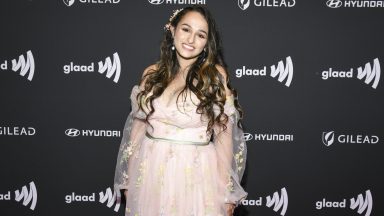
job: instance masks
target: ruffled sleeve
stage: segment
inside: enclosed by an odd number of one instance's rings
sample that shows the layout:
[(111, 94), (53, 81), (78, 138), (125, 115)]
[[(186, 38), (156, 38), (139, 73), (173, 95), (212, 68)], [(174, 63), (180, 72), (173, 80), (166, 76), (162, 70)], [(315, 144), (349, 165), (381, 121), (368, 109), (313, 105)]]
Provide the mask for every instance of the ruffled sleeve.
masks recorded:
[[(234, 100), (233, 96), (227, 96), (226, 102), (224, 106), (224, 112), (228, 117), (228, 121), (226, 124), (227, 129), (223, 131), (223, 128), (217, 124), (214, 127), (214, 143), (216, 150), (218, 159), (217, 164), (221, 180), (221, 187), (225, 187), (224, 202), (227, 203), (231, 203), (238, 206), (240, 202), (246, 198), (248, 194), (242, 187), (240, 183), (243, 176), (246, 163), (247, 148), (244, 137), (243, 130), (237, 126), (240, 115), (234, 105)], [(220, 113), (217, 106), (214, 111), (216, 116)]]
[(140, 90), (138, 85), (135, 85), (132, 90), (130, 97), (131, 101), (131, 107), (132, 109), (127, 118), (123, 131), (123, 136), (119, 148), (116, 166), (115, 172), (114, 183), (114, 189), (116, 193), (118, 198), (120, 198), (120, 190), (124, 189), (128, 189), (128, 185), (131, 176), (133, 164), (137, 162), (137, 153), (146, 130), (146, 126), (145, 119), (146, 115), (143, 111), (139, 110), (138, 103), (136, 97), (141, 90)]

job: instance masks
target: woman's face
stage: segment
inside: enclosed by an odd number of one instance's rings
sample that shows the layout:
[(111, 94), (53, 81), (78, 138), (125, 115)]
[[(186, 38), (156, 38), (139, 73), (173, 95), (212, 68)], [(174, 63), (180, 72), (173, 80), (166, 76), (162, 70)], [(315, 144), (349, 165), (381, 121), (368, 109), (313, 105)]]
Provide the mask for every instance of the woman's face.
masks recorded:
[(198, 56), (203, 50), (207, 43), (208, 39), (208, 24), (204, 18), (200, 13), (194, 11), (190, 11), (184, 15), (175, 28), (171, 27), (171, 31), (174, 37), (174, 45), (176, 49), (178, 57), (187, 60), (192, 60), (198, 57)]

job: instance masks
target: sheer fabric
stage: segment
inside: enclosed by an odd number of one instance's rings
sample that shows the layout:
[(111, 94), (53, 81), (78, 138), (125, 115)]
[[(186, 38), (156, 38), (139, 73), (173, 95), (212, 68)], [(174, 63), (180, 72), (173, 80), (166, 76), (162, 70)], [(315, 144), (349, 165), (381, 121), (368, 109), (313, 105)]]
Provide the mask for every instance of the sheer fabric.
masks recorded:
[[(236, 204), (237, 207), (242, 198), (247, 195), (240, 184), (245, 170), (247, 151), (247, 147), (245, 142), (243, 130), (236, 125), (240, 117), (239, 114), (234, 105), (234, 99), (232, 95), (227, 97), (224, 107), (224, 112), (228, 117), (228, 121), (226, 124), (226, 130), (225, 130), (217, 125), (214, 126), (214, 144), (216, 149), (218, 161), (218, 168), (222, 182), (226, 184), (225, 202)], [(219, 111), (219, 107), (215, 107), (215, 114), (218, 115)]]
[(137, 152), (144, 137), (147, 125), (144, 121), (146, 116), (144, 112), (139, 109), (138, 103), (136, 97), (140, 91), (139, 86), (135, 85), (132, 90), (130, 95), (131, 105), (131, 111), (128, 116), (124, 126), (123, 132), (123, 136), (120, 144), (115, 172), (114, 184), (114, 188), (116, 192), (124, 189), (128, 189), (128, 179), (132, 176), (134, 171), (137, 166), (138, 157)]
[[(240, 184), (245, 168), (247, 150), (243, 135), (243, 131), (236, 125), (239, 115), (233, 104), (233, 97), (228, 96), (223, 110), (228, 116), (227, 129), (223, 132), (221, 127), (214, 125), (213, 134), (207, 134), (206, 130), (208, 122), (195, 112), (197, 97), (192, 97), (186, 102), (177, 103), (183, 108), (177, 108), (176, 103), (172, 106), (167, 106), (155, 98), (154, 105), (155, 111), (149, 121), (153, 125), (153, 129), (142, 120), (147, 116), (139, 109), (136, 97), (140, 91), (139, 86), (134, 86), (130, 97), (132, 109), (127, 118), (118, 154), (115, 173), (114, 186), (115, 191), (128, 190), (125, 211), (125, 215), (146, 216), (160, 215), (197, 216), (203, 215), (222, 216), (226, 215), (226, 203), (232, 203), (237, 205), (248, 196)], [(187, 144), (192, 143), (208, 143), (200, 145)], [(215, 114), (218, 114), (219, 108), (215, 107)], [(213, 141), (210, 141), (211, 135), (213, 135)], [(153, 139), (154, 136), (162, 139)], [(147, 132), (151, 137), (146, 136)]]

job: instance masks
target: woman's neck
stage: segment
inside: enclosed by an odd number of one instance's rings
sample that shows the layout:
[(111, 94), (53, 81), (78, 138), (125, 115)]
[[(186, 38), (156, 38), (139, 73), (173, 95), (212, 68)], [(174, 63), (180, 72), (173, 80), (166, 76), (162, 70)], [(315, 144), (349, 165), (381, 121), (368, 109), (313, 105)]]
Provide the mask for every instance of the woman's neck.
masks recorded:
[(197, 57), (190, 59), (186, 59), (178, 55), (177, 54), (177, 58), (180, 68), (180, 72), (187, 72), (187, 70), (197, 59)]

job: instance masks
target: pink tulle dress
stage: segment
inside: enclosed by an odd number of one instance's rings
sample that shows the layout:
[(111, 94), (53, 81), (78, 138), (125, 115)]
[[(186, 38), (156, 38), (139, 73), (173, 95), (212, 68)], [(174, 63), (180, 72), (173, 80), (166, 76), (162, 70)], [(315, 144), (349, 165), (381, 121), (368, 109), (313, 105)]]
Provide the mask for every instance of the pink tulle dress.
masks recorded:
[[(237, 205), (248, 196), (240, 184), (245, 168), (247, 150), (242, 129), (236, 126), (239, 114), (234, 105), (233, 97), (228, 96), (223, 110), (228, 116), (227, 129), (223, 132), (221, 127), (215, 126), (210, 135), (206, 133), (208, 122), (201, 114), (196, 113), (198, 99), (194, 94), (190, 94), (184, 102), (183, 97), (179, 98), (178, 107), (176, 103), (168, 105), (156, 98), (153, 104), (155, 111), (151, 116), (149, 120), (153, 128), (143, 120), (146, 116), (145, 112), (139, 109), (136, 97), (141, 90), (137, 85), (132, 88), (131, 99), (132, 110), (126, 121), (117, 159), (114, 183), (114, 189), (117, 194), (124, 189), (128, 190), (125, 212), (125, 216), (227, 216), (225, 203), (232, 203)], [(219, 108), (215, 107), (215, 114), (219, 114)]]

